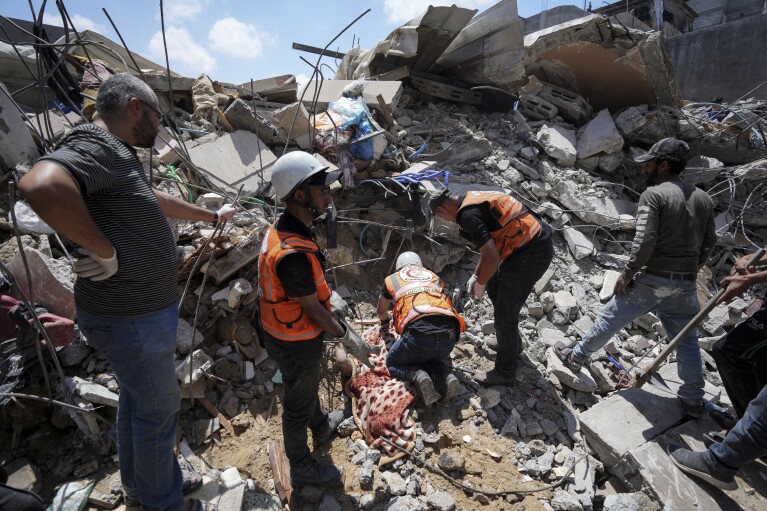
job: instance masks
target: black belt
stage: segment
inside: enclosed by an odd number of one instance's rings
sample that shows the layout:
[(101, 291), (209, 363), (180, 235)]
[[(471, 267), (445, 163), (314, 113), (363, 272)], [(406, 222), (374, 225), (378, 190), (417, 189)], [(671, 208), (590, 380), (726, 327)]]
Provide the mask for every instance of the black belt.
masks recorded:
[(660, 270), (644, 269), (643, 273), (671, 280), (675, 280), (687, 282), (695, 282), (697, 275), (693, 273), (673, 272)]

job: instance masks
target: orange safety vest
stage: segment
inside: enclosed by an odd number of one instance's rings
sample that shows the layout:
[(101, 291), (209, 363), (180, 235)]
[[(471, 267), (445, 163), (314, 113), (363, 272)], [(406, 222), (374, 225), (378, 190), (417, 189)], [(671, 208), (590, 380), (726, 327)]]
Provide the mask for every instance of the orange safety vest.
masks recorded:
[(460, 206), (458, 212), (469, 206), (489, 203), (491, 215), (496, 219), (501, 226), (498, 230), (490, 231), (490, 235), (493, 240), (502, 260), (509, 258), (513, 251), (529, 242), (541, 229), (541, 224), (538, 220), (522, 203), (502, 192), (486, 191), (469, 191)]
[(460, 333), (464, 332), (466, 328), (465, 321), (452, 306), (451, 299), (443, 292), (444, 284), (436, 274), (427, 269), (417, 265), (406, 265), (385, 279), (385, 286), (394, 303), (393, 318), (396, 332), (401, 335), (408, 324), (418, 317), (438, 314), (456, 317), (459, 323)]
[(325, 279), (324, 270), (318, 256), (320, 248), (314, 241), (294, 233), (280, 231), (272, 224), (263, 240), (259, 260), (259, 287), (258, 292), (260, 317), (263, 330), (278, 339), (286, 341), (301, 341), (313, 339), (325, 331), (309, 317), (298, 302), (287, 295), (277, 273), (277, 266), (286, 255), (294, 253), (305, 253), (311, 264), (318, 299), (329, 311), (331, 290)]

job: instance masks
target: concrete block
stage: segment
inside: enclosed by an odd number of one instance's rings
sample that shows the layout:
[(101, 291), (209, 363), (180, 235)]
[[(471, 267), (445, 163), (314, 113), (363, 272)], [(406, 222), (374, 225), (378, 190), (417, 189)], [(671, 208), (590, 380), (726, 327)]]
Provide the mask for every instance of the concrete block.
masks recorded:
[(0, 82), (0, 87), (4, 90), (0, 91), (0, 159), (6, 168), (10, 168), (18, 164), (32, 164), (40, 155), (38, 148), (21, 114), (14, 104), (6, 87)]
[(222, 182), (234, 187), (244, 183), (246, 191), (256, 191), (262, 184), (259, 174), (263, 171), (264, 182), (269, 182), (271, 178), (271, 172), (268, 168), (278, 159), (259, 138), (256, 134), (249, 131), (241, 130), (232, 133), (227, 133), (211, 141), (189, 149), (189, 154), (193, 163), (215, 176)]
[(492, 154), (493, 149), (489, 141), (485, 139), (476, 139), (467, 143), (454, 145), (443, 151), (435, 155), (435, 160), (442, 165), (458, 165), (482, 159)]
[(589, 122), (584, 128), (579, 137), (577, 143), (577, 150), (579, 158), (585, 158), (601, 152), (608, 153), (614, 153), (620, 151), (623, 147), (624, 141), (613, 121), (608, 110), (604, 109), (598, 113), (596, 117)]
[[(304, 104), (300, 104), (296, 102), (279, 109), (272, 113), (278, 126), (284, 130), (286, 134), (290, 131), (291, 138), (296, 138), (309, 133), (309, 115)], [(295, 116), (295, 122), (292, 121)]]
[(623, 152), (619, 151), (611, 154), (603, 154), (599, 156), (598, 165), (599, 169), (606, 173), (612, 173), (622, 164), (624, 157)]
[(532, 120), (547, 120), (552, 118), (558, 114), (558, 108), (551, 103), (535, 95), (529, 94), (520, 94), (519, 112), (527, 119)]
[(115, 407), (115, 409), (118, 405), (119, 396), (106, 388), (96, 383), (77, 377), (73, 377), (72, 380), (79, 395), (83, 398), (90, 402)]
[(6, 485), (17, 489), (21, 489), (29, 491), (39, 492), (41, 488), (41, 483), (38, 475), (38, 471), (26, 458), (19, 458), (7, 464), (5, 468), (8, 474), (8, 478)]
[(595, 248), (592, 242), (580, 231), (571, 227), (564, 228), (563, 234), (570, 250), (574, 257), (578, 260), (591, 256), (595, 252)]
[(561, 290), (554, 293), (554, 300), (555, 308), (562, 311), (571, 318), (578, 313), (578, 303), (574, 296), (569, 291)]
[(559, 115), (566, 121), (577, 125), (581, 125), (590, 117), (592, 110), (588, 103), (578, 94), (563, 88), (554, 86), (550, 84), (544, 84), (543, 91), (538, 94), (539, 98), (544, 100), (555, 106), (558, 110)]
[[(27, 258), (32, 279), (34, 297), (35, 301), (42, 304), (49, 312), (65, 318), (74, 320), (76, 314), (73, 287), (73, 272), (70, 264), (61, 260), (55, 260), (32, 248), (26, 247), (25, 252)], [(6, 265), (18, 283), (23, 293), (28, 297), (27, 277), (22, 259), (18, 251), (11, 261)], [(14, 294), (15, 298), (22, 299)]]
[(552, 125), (544, 124), (537, 134), (537, 140), (547, 154), (556, 160), (559, 165), (570, 167), (574, 165), (576, 160), (576, 138), (574, 132), (556, 125)]
[(539, 340), (541, 341), (549, 347), (553, 346), (560, 342), (566, 345), (573, 343), (563, 332), (557, 329), (551, 328), (542, 328), (538, 335)]
[(201, 350), (197, 349), (184, 359), (176, 368), (176, 376), (182, 387), (189, 387), (194, 383), (202, 378), (207, 370), (212, 366), (213, 360)]
[(636, 204), (630, 201), (597, 196), (589, 191), (583, 189), (570, 179), (560, 178), (551, 179), (553, 188), (557, 192), (559, 201), (566, 209), (571, 210), (573, 214), (585, 222), (599, 225), (604, 227), (617, 228), (621, 226), (621, 215), (628, 214), (634, 215)]
[(626, 136), (634, 132), (641, 127), (645, 125), (647, 121), (642, 110), (636, 107), (631, 107), (624, 110), (614, 117), (614, 122), (620, 133)]
[(547, 360), (547, 373), (553, 374), (560, 382), (561, 384), (578, 391), (591, 392), (598, 390), (598, 385), (586, 369), (582, 368), (580, 372), (575, 374), (566, 367), (558, 357), (554, 354), (553, 349), (549, 349), (546, 354)]
[(612, 296), (615, 285), (618, 279), (623, 273), (613, 270), (606, 270), (603, 278), (601, 287), (599, 295), (600, 301), (605, 302), (609, 300)]
[(228, 489), (231, 489), (243, 484), (243, 481), (239, 472), (236, 467), (230, 467), (223, 471), (220, 476), (220, 479), (224, 487)]
[(550, 268), (546, 271), (543, 275), (536, 283), (534, 287), (535, 294), (538, 295), (550, 289), (551, 281), (555, 275), (555, 270)]

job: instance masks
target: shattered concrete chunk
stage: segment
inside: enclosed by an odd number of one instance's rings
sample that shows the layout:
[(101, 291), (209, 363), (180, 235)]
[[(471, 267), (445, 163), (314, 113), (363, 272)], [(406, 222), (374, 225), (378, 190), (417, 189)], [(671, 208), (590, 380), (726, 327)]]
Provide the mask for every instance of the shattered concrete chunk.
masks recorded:
[(544, 124), (537, 134), (537, 142), (542, 145), (544, 150), (548, 155), (557, 160), (558, 165), (569, 167), (574, 165), (576, 160), (576, 138), (574, 132), (556, 125), (552, 125)]
[(612, 297), (615, 285), (618, 279), (623, 273), (613, 270), (606, 270), (603, 278), (600, 290), (599, 297), (600, 301), (604, 302), (608, 300)]
[(96, 383), (77, 377), (73, 377), (72, 381), (79, 395), (83, 398), (90, 402), (114, 407), (118, 407), (119, 396), (106, 388)]
[(580, 231), (571, 227), (564, 228), (563, 234), (570, 250), (576, 260), (580, 260), (595, 253), (595, 248), (592, 242)]
[(614, 122), (619, 131), (625, 136), (628, 136), (647, 123), (643, 110), (635, 106), (625, 109), (614, 117)]
[(580, 158), (585, 158), (602, 152), (607, 153), (614, 153), (619, 151), (623, 148), (624, 140), (616, 127), (608, 110), (604, 109), (598, 113), (596, 117), (587, 124), (579, 135), (577, 143), (577, 153)]
[(176, 368), (176, 376), (180, 383), (184, 387), (189, 387), (204, 376), (206, 371), (213, 365), (213, 361), (202, 349), (197, 349), (185, 358)]

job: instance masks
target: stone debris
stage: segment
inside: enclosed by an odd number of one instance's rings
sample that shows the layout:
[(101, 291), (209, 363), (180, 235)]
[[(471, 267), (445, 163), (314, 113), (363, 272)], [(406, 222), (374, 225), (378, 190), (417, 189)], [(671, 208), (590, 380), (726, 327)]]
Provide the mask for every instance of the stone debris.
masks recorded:
[[(454, 401), (424, 412), (417, 404), (411, 417), (418, 434), (412, 451), (464, 483), (487, 492), (567, 478), (555, 491), (524, 500), (554, 510), (648, 511), (725, 505), (671, 468), (661, 445), (674, 435), (695, 439), (703, 426), (683, 421), (676, 401), (649, 388), (621, 390), (608, 354), (628, 368), (643, 355), (655, 356), (667, 341), (660, 319), (649, 313), (625, 328), (576, 375), (550, 349), (559, 342), (570, 346), (585, 336), (625, 265), (635, 228), (636, 200), (647, 184), (634, 158), (666, 135), (687, 140), (696, 152), (681, 178), (711, 192), (716, 207), (718, 244), (698, 284), (705, 296), (746, 249), (767, 239), (766, 204), (759, 189), (767, 174), (767, 146), (758, 122), (767, 110), (767, 102), (748, 97), (719, 108), (705, 102), (684, 104), (665, 53), (661, 32), (642, 30), (592, 14), (525, 35), (514, 2), (503, 1), (481, 13), (458, 7), (433, 7), (367, 52), (358, 47), (343, 55), (335, 79), (326, 78), (313, 105), (314, 81), (300, 103), (292, 74), (236, 85), (173, 76), (174, 105), (167, 98), (167, 76), (151, 76), (150, 83), (176, 123), (163, 126), (152, 159), (155, 175), (172, 175), (173, 185), (157, 179), (157, 188), (210, 209), (217, 209), (241, 188), (245, 206), (215, 240), (212, 225), (174, 222), (181, 258), (179, 289), (190, 286), (180, 309), (175, 373), (182, 388), (182, 453), (206, 478), (198, 497), (211, 499), (223, 510), (277, 509), (281, 506), (272, 474), (260, 480), (249, 473), (258, 464), (210, 467), (192, 448), (224, 446), (232, 452), (247, 449), (237, 435), (279, 432), (281, 378), (251, 323), (257, 298), (257, 263), (265, 228), (274, 220), (269, 169), (285, 146), (317, 151), (317, 158), (344, 172), (343, 185), (333, 185), (334, 200), (345, 221), (328, 259), (335, 285), (346, 284), (356, 321), (372, 318), (381, 283), (399, 248), (417, 247), (425, 263), (442, 275), (469, 327), (450, 356), (462, 385)], [(468, 375), (490, 368), (498, 343), (490, 301), (466, 302), (461, 290), (476, 266), (476, 255), (453, 225), (421, 216), (422, 198), (438, 181), (418, 181), (426, 172), (442, 172), (437, 178), (458, 195), (471, 190), (503, 190), (521, 199), (552, 225), (556, 257), (522, 308), (519, 327), (525, 349), (515, 386), (478, 387)], [(6, 466), (15, 485), (52, 494), (53, 485), (115, 469), (112, 433), (120, 388), (105, 359), (78, 332), (72, 342), (56, 348), (70, 392), (64, 399), (84, 412), (51, 414), (44, 405), (7, 403), (14, 460)], [(365, 442), (351, 416), (340, 425), (331, 448), (333, 461), (346, 465), (350, 490), (342, 494), (308, 486), (297, 493), (305, 509), (447, 510), (524, 505), (518, 495), (502, 499), (456, 490), (406, 456), (390, 462)], [(63, 318), (75, 318), (72, 269), (56, 239), (32, 232), (22, 236), (37, 302)], [(41, 136), (28, 130), (2, 93), (0, 152), (5, 166), (23, 168), (71, 128), (55, 111), (27, 115)], [(332, 102), (358, 94), (369, 126), (367, 157), (352, 156), (345, 133), (332, 132), (330, 143), (313, 138), (322, 111)], [(704, 351), (749, 315), (750, 298), (717, 307), (700, 326)], [(82, 452), (57, 445), (48, 458), (35, 450), (47, 420), (55, 430), (73, 431), (92, 440)], [(0, 256), (26, 294), (27, 277), (10, 223), (4, 222)], [(708, 400), (725, 395), (712, 358), (704, 352)], [(31, 372), (34, 356), (23, 366), (35, 385), (22, 390), (44, 396), (42, 375)], [(761, 509), (764, 493), (735, 497), (742, 509)], [(336, 388), (332, 397), (321, 390), (323, 407), (344, 408), (346, 397)], [(599, 485), (610, 477), (632, 492), (605, 495)], [(210, 89), (209, 104), (193, 103), (199, 88)], [(673, 360), (661, 369), (667, 381), (677, 379)], [(334, 366), (324, 381), (342, 380)], [(316, 226), (321, 246), (326, 242), (325, 227)], [(149, 166), (149, 152), (141, 150), (138, 157)], [(195, 168), (187, 165), (182, 139)], [(107, 508), (115, 499), (99, 499)]]

